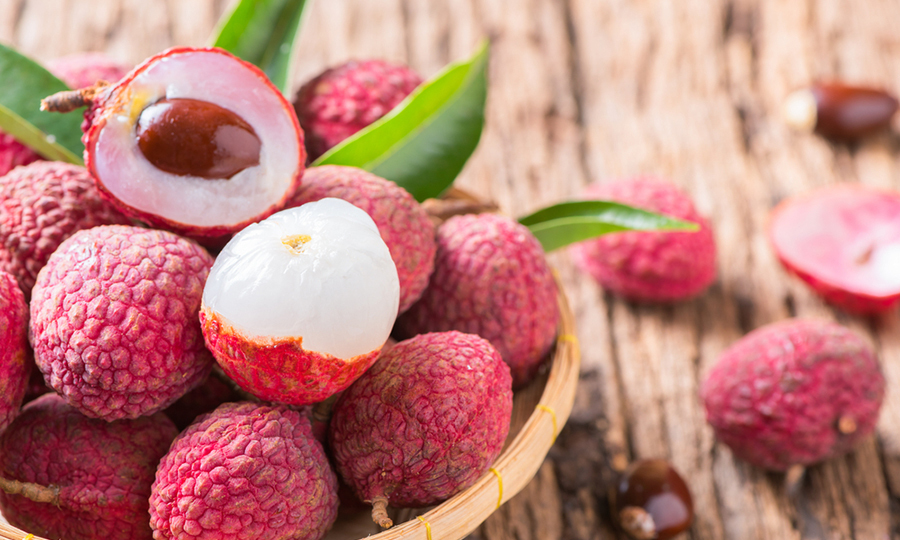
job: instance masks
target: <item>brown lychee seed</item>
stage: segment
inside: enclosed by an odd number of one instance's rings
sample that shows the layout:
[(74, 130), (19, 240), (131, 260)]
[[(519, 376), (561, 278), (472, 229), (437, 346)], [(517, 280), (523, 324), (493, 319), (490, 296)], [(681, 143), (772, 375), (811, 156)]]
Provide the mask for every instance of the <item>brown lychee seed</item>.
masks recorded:
[(452, 331), (420, 335), (392, 346), (382, 354), (376, 364), (342, 394), (335, 406), (329, 429), (329, 442), (339, 474), (361, 500), (372, 503), (374, 521), (383, 527), (391, 527), (385, 506), (421, 507), (439, 503), (471, 485), (486, 472), (501, 450), (509, 430), (512, 407), (512, 395), (510, 370), (491, 343), (478, 336)]
[(41, 106), (48, 110), (70, 110), (81, 105), (89, 105), (85, 118), (86, 166), (97, 180), (98, 186), (123, 213), (146, 223), (194, 237), (208, 238), (231, 234), (281, 208), (301, 177), (306, 159), (301, 128), (290, 104), (260, 69), (218, 48), (172, 48), (148, 59), (115, 84), (95, 86), (46, 98)]
[(821, 81), (812, 84), (809, 88), (798, 90), (791, 94), (785, 102), (784, 113), (787, 123), (796, 129), (813, 131), (825, 137), (839, 141), (850, 141), (883, 131), (889, 127), (900, 103), (897, 98), (882, 89), (848, 84), (838, 81)]
[(689, 488), (681, 476), (667, 461), (660, 459), (647, 459), (637, 461), (628, 466), (617, 483), (612, 498), (612, 513), (622, 530), (636, 540), (667, 540), (690, 528), (693, 518), (693, 502)]
[(18, 413), (24, 398), (33, 364), (31, 360), (27, 339), (28, 319), (28, 309), (25, 299), (14, 278), (8, 273), (0, 271), (0, 434), (9, 425)]
[(177, 434), (175, 426), (162, 414), (111, 422), (85, 417), (54, 393), (30, 402), (0, 439), (0, 488), (13, 494), (0, 491), (0, 507), (5, 518), (15, 526), (42, 537), (75, 540), (151, 540), (147, 502), (158, 463)]
[(241, 402), (221, 405), (214, 411), (199, 418), (174, 441), (168, 453), (160, 462), (150, 498), (150, 522), (155, 540), (195, 538), (240, 538), (244, 540), (319, 540), (329, 530), (337, 514), (337, 482), (320, 443), (313, 438), (309, 422), (305, 415), (284, 406)]

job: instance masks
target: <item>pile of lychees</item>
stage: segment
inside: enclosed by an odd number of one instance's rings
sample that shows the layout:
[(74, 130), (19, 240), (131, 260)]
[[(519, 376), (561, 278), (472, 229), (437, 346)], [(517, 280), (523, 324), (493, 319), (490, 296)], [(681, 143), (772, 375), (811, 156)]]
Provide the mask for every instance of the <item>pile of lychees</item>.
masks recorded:
[[(538, 242), (524, 226), (498, 214), (457, 215), (437, 227), (421, 205), (400, 186), (360, 169), (337, 166), (307, 167), (307, 140), (317, 155), (389, 111), (422, 81), (407, 68), (376, 61), (352, 63), (327, 71), (303, 87), (291, 105), (257, 68), (219, 49), (174, 48), (151, 58), (126, 73), (111, 71), (74, 84), (88, 87), (47, 98), (44, 107), (63, 112), (85, 104), (85, 168), (24, 156), (24, 147), (6, 148), (13, 169), (0, 179), (0, 351), (0, 508), (8, 522), (45, 538), (88, 539), (192, 538), (319, 539), (337, 518), (339, 478), (355, 496), (373, 507), (373, 518), (384, 527), (391, 526), (387, 507), (419, 507), (437, 504), (476, 482), (499, 454), (509, 431), (513, 388), (529, 383), (551, 351), (559, 317), (556, 285)], [(32, 370), (42, 376), (45, 394), (21, 407)], [(311, 421), (313, 404), (333, 404), (330, 422)]]

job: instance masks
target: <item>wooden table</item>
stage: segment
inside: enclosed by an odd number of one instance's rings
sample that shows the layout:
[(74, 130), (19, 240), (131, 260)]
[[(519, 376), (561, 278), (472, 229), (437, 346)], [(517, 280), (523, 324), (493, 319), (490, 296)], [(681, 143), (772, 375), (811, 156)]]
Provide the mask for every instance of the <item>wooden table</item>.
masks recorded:
[[(493, 41), (487, 126), (480, 146), (457, 185), (497, 202), (508, 214), (521, 215), (546, 204), (576, 196), (587, 183), (650, 173), (668, 178), (692, 194), (700, 210), (712, 220), (719, 250), (719, 280), (701, 299), (666, 307), (635, 306), (604, 294), (591, 280), (576, 272), (564, 253), (551, 254), (577, 315), (584, 370), (573, 416), (534, 481), (485, 523), (475, 536), (486, 539), (618, 538), (609, 523), (606, 493), (614, 468), (630, 458), (660, 456), (671, 459), (689, 480), (697, 512), (690, 539), (900, 538), (900, 318), (895, 311), (879, 319), (854, 318), (833, 310), (782, 271), (763, 233), (768, 213), (780, 199), (840, 181), (900, 189), (900, 137), (884, 135), (856, 146), (838, 146), (788, 130), (778, 115), (787, 92), (815, 77), (835, 77), (900, 89), (900, 2), (885, 0), (314, 0), (294, 68), (296, 85), (328, 66), (350, 58), (378, 57), (407, 62), (428, 77), (450, 61), (466, 57), (485, 35)], [(698, 384), (722, 350), (751, 329), (790, 316), (833, 318), (870, 338), (879, 351), (889, 388), (876, 435), (848, 456), (809, 469), (795, 498), (786, 495), (783, 475), (766, 473), (734, 459), (727, 448), (715, 442), (698, 398)], [(202, 45), (228, 0), (1, 0), (0, 39), (41, 60), (81, 50), (103, 50), (123, 61), (136, 62), (170, 45)]]

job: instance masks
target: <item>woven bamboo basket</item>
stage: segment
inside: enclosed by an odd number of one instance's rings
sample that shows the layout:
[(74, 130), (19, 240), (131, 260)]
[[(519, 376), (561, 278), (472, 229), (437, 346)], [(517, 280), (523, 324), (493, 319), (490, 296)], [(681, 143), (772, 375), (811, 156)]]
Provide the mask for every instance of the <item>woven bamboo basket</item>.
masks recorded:
[[(558, 281), (557, 301), (561, 315), (555, 345), (549, 360), (549, 370), (515, 393), (510, 432), (503, 450), (490, 469), (475, 484), (439, 505), (429, 509), (403, 509), (391, 512), (396, 526), (382, 531), (372, 520), (370, 511), (366, 510), (353, 514), (341, 513), (325, 540), (460, 540), (471, 533), (505, 502), (521, 491), (535, 475), (569, 416), (574, 400), (579, 375), (580, 357), (573, 314), (561, 285)], [(437, 222), (456, 214), (496, 210), (493, 205), (484, 203), (462, 190), (451, 189), (441, 202), (427, 209)], [(0, 516), (0, 540), (47, 540), (10, 526)]]

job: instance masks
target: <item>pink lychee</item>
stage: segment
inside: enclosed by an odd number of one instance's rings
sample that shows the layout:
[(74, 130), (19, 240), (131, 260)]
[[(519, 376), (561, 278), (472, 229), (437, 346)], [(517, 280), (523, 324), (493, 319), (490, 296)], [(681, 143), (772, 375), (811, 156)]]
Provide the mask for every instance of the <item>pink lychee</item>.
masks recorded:
[(696, 210), (689, 196), (672, 184), (655, 178), (643, 177), (632, 180), (590, 185), (585, 191), (584, 198), (614, 201), (698, 224), (700, 229), (695, 232), (672, 231), (650, 232), (618, 232), (577, 243), (570, 247), (570, 253), (576, 265), (591, 276), (606, 290), (632, 300), (652, 302), (668, 302), (690, 298), (703, 292), (716, 278), (716, 250), (713, 235), (708, 222)]
[(885, 381), (873, 349), (853, 332), (837, 324), (821, 320), (802, 320), (792, 319), (767, 325), (748, 334), (726, 350), (705, 379), (701, 391), (708, 421), (715, 431), (717, 438), (729, 446), (738, 457), (763, 468), (782, 471), (794, 465), (808, 465), (845, 453), (874, 430), (885, 389)]
[(36, 362), (48, 384), (85, 415), (110, 421), (150, 414), (163, 409), (202, 381), (210, 373), (212, 358), (204, 346), (198, 319), (202, 290), (213, 260), (205, 250), (195, 243), (168, 232), (127, 226), (111, 225), (80, 231), (61, 244), (38, 275), (31, 303), (31, 336)]
[(9, 134), (0, 131), (0, 176), (4, 175), (18, 166), (25, 165), (42, 159), (42, 157)]
[(506, 217), (493, 214), (472, 214), (452, 217), (438, 227), (435, 269), (422, 298), (397, 320), (400, 333), (407, 337), (422, 333), (455, 330), (479, 335), (489, 340), (510, 366), (515, 387), (520, 387), (532, 378), (554, 343), (559, 317), (556, 284), (540, 244), (526, 227)]
[(406, 66), (379, 60), (353, 61), (328, 69), (303, 85), (299, 90), (293, 103), (301, 125), (307, 137), (306, 142), (310, 160), (314, 160), (339, 143), (385, 115), (410, 94), (423, 81), (419, 75)]
[(80, 52), (52, 59), (47, 62), (47, 69), (71, 88), (76, 89), (92, 86), (99, 81), (116, 82), (123, 78), (131, 68), (124, 64), (115, 60), (103, 52)]
[(12, 275), (0, 270), (0, 434), (8, 426), (19, 412), (26, 391), (32, 366), (27, 339), (28, 319), (28, 308), (23, 294)]

